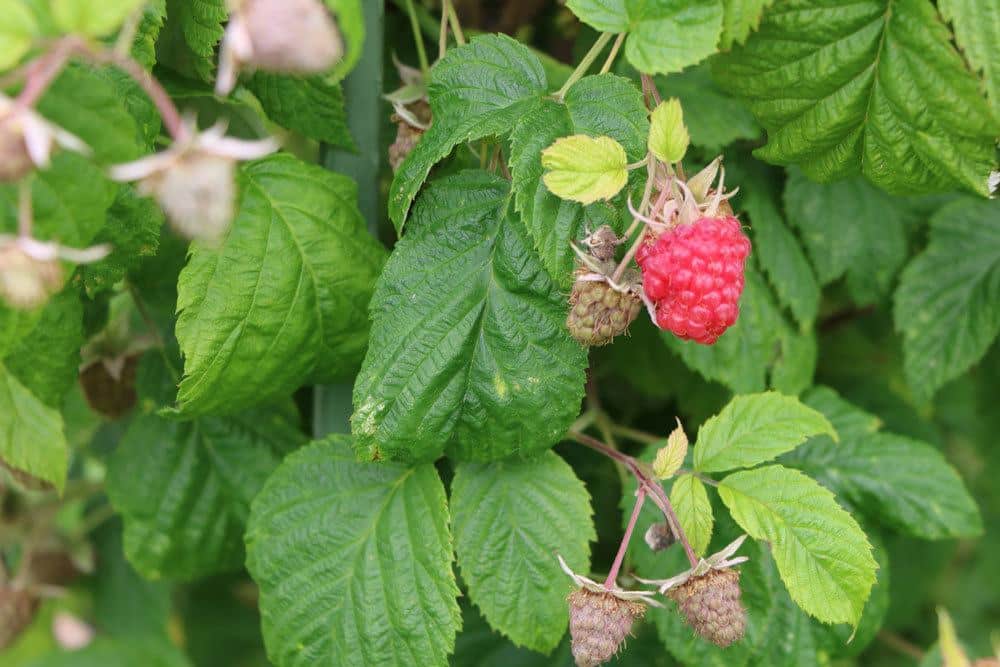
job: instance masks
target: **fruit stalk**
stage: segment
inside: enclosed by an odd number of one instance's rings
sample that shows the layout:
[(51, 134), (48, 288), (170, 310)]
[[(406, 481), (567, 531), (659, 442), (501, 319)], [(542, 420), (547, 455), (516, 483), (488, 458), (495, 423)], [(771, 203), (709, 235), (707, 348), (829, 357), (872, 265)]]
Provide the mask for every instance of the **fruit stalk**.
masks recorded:
[(617, 553), (615, 559), (604, 583), (604, 586), (609, 588), (614, 586), (619, 572), (637, 520), (646, 497), (646, 489), (641, 485), (637, 492), (636, 499), (630, 519), (623, 536)]

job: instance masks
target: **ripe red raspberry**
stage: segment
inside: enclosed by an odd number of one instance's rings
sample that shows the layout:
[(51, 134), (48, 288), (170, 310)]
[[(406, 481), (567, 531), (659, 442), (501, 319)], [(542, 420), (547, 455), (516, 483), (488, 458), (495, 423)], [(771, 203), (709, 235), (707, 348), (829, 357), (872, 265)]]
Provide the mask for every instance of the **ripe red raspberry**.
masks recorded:
[(643, 288), (647, 297), (656, 303), (657, 325), (681, 338), (712, 345), (726, 329), (734, 324), (739, 314), (739, 299), (744, 287), (744, 263), (752, 248), (736, 217), (702, 218), (691, 224), (681, 224), (665, 232), (652, 244), (644, 244), (635, 256), (643, 274)]

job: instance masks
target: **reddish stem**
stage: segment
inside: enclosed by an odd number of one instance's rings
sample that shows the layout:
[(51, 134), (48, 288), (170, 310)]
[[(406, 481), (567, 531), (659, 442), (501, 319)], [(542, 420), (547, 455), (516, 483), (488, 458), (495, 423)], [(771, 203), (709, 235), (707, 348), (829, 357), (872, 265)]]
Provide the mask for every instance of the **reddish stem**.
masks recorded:
[(64, 67), (73, 51), (79, 46), (79, 41), (75, 38), (67, 38), (56, 41), (52, 49), (27, 66), (25, 73), (26, 85), (16, 99), (15, 106), (18, 110), (23, 110), (33, 107), (45, 92)]
[(618, 451), (608, 446), (599, 440), (581, 432), (573, 431), (568, 433), (570, 438), (623, 464), (636, 478), (640, 488), (646, 491), (664, 514), (674, 534), (682, 544), (688, 559), (692, 567), (697, 565), (698, 559), (679, 521), (668, 497), (660, 484), (650, 477), (635, 458)]
[(646, 496), (646, 491), (644, 487), (640, 486), (637, 493), (636, 500), (633, 510), (611, 569), (604, 583), (605, 588), (611, 588), (615, 586), (617, 577), (619, 572), (636, 523)]
[(661, 96), (652, 77), (647, 74), (641, 74), (641, 80), (643, 92), (652, 98), (654, 107), (662, 102)]

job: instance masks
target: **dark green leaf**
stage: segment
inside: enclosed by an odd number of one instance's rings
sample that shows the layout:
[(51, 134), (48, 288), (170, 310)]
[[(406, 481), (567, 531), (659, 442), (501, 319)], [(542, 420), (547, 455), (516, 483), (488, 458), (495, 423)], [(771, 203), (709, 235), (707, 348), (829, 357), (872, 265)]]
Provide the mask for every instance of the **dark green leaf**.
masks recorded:
[(278, 124), (312, 139), (352, 151), (356, 149), (348, 128), (343, 93), (339, 84), (320, 76), (303, 77), (257, 72), (245, 84), (256, 95), (269, 118)]
[(452, 486), (451, 509), (458, 562), (472, 602), (476, 604), (492, 627), (510, 638), (516, 644), (547, 653), (556, 647), (565, 632), (568, 619), (566, 597), (572, 588), (572, 582), (561, 570), (555, 554), (562, 556), (574, 571), (587, 573), (590, 567), (589, 542), (595, 540), (589, 494), (571, 468), (553, 452), (546, 452), (537, 458), (516, 462), (458, 465)]
[(932, 3), (919, 0), (791, 0), (766, 12), (759, 30), (741, 47), (719, 58), (714, 71), (721, 84), (749, 101), (753, 112), (768, 131), (768, 145), (756, 152), (763, 159), (780, 164), (798, 163), (814, 179), (830, 181), (860, 172), (878, 186), (892, 192), (923, 192), (961, 187), (986, 196), (988, 175), (995, 166), (995, 138), (1000, 131), (975, 78), (966, 69)]
[(747, 107), (741, 101), (723, 92), (712, 79), (708, 64), (688, 68), (683, 72), (657, 78), (659, 87), (666, 95), (679, 98), (684, 110), (684, 120), (689, 132), (692, 144), (703, 148), (709, 152), (717, 152), (738, 139), (755, 140), (761, 136), (762, 130)]
[(223, 35), (223, 25), (228, 16), (225, 0), (166, 0), (167, 19), (156, 45), (156, 60), (183, 74), (195, 77), (207, 82), (212, 80), (215, 72), (216, 47)]
[(269, 657), (277, 667), (311, 667), (318, 664), (359, 666), (391, 664), (446, 665), (460, 623), (445, 491), (433, 465), (410, 468), (391, 463), (369, 464), (353, 461), (349, 437), (332, 436), (288, 456), (254, 501), (247, 533), (248, 568), (259, 586), (264, 638)]
[(437, 182), (422, 196), (414, 212), (411, 232), (397, 245), (377, 285), (372, 304), (373, 328), (368, 353), (354, 388), (354, 413), (350, 421), (360, 456), (368, 459), (433, 460), (445, 452), (461, 459), (484, 461), (540, 452), (556, 444), (577, 414), (582, 394), (586, 353), (564, 329), (565, 302), (536, 258), (520, 222), (508, 214), (508, 187), (506, 181), (482, 172), (465, 172)]
[(941, 209), (931, 219), (930, 242), (926, 250), (909, 263), (903, 273), (895, 297), (894, 319), (896, 328), (903, 337), (904, 365), (909, 385), (919, 397), (928, 398), (946, 382), (961, 374), (982, 357), (1000, 331), (1000, 202), (969, 199), (954, 201)]
[(450, 50), (432, 69), (428, 89), (434, 123), (399, 168), (390, 188), (388, 210), (397, 232), (401, 231), (411, 204), (432, 167), (461, 142), (507, 133), (519, 118), (531, 109), (546, 90), (546, 75), (536, 56), (520, 43), (504, 35), (487, 35), (474, 38), (469, 44)]
[(367, 342), (368, 322), (366, 307), (385, 252), (367, 231), (356, 205), (356, 186), (349, 178), (301, 162), (285, 153), (245, 165), (238, 176), (241, 190), (237, 219), (219, 249), (195, 246), (178, 282), (177, 335), (185, 360), (185, 374), (177, 396), (181, 410), (188, 414), (230, 412), (286, 395), (308, 380), (328, 380), (345, 375), (357, 367)]
[(79, 271), (85, 290), (91, 295), (110, 288), (123, 279), (127, 273), (145, 258), (154, 256), (159, 246), (160, 232), (164, 217), (159, 207), (153, 199), (139, 197), (131, 187), (121, 187), (107, 214), (107, 222), (94, 239), (94, 243), (107, 243), (111, 249), (109, 255), (99, 262), (79, 266)]
[(132, 565), (146, 577), (189, 579), (242, 566), (244, 554), (242, 536), (252, 500), (283, 456), (305, 440), (296, 427), (294, 410), (257, 409), (251, 414), (227, 418), (206, 418), (185, 423), (147, 414), (134, 419), (110, 462), (107, 490), (113, 504), (125, 521), (124, 549)]

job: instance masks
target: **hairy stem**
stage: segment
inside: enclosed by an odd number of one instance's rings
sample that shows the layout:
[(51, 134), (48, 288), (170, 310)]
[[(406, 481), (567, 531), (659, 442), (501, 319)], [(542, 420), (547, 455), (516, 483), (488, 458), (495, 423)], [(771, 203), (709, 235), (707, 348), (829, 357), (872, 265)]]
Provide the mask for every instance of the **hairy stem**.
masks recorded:
[(430, 68), (424, 42), (423, 37), (413, 4), (412, 0), (406, 0), (406, 7), (410, 22), (421, 70), (426, 77)]
[(668, 497), (660, 484), (650, 477), (636, 459), (614, 449), (597, 439), (586, 434), (575, 431), (569, 431), (568, 437), (582, 444), (603, 454), (624, 465), (635, 477), (641, 488), (645, 488), (654, 502), (663, 512), (675, 535), (682, 544), (691, 566), (697, 565), (698, 559), (679, 521)]
[(644, 73), (641, 76), (641, 82), (644, 95), (648, 95), (652, 100), (653, 104), (649, 106), (654, 107), (662, 102), (662, 98), (659, 92), (652, 76)]
[(613, 64), (623, 43), (627, 33), (623, 32), (618, 35), (613, 44), (611, 50), (602, 67), (599, 73), (603, 74), (608, 72)]
[(62, 70), (72, 54), (80, 45), (79, 39), (74, 37), (68, 37), (54, 42), (50, 50), (28, 65), (25, 73), (26, 85), (15, 101), (15, 109), (22, 110), (32, 107), (42, 97), (49, 86)]
[(464, 45), (466, 41), (456, 12), (452, 0), (444, 0), (444, 5), (443, 9), (447, 15), (451, 30), (455, 36), (456, 41), (459, 46)]
[(623, 536), (617, 553), (615, 559), (604, 583), (605, 588), (610, 588), (614, 587), (635, 526), (646, 497), (646, 489), (640, 486), (637, 492), (636, 499), (632, 513)]
[(560, 89), (554, 96), (557, 100), (561, 101), (571, 86), (577, 82), (588, 70), (610, 40), (613, 34), (609, 33), (602, 33), (598, 38)]

